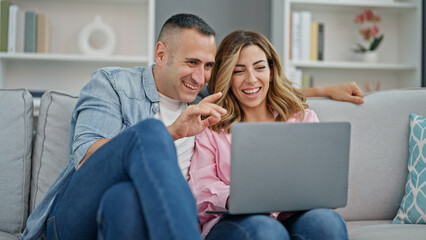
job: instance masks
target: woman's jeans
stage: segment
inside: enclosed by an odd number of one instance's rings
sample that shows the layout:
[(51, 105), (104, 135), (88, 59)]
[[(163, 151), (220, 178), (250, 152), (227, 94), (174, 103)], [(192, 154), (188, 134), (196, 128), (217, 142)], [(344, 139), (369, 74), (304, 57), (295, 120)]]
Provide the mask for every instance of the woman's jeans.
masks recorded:
[[(179, 168), (174, 143), (166, 128), (160, 121), (153, 119), (147, 119), (124, 131), (112, 139), (94, 153), (70, 179), (68, 183), (56, 198), (49, 216), (47, 229), (48, 239), (99, 239), (201, 239), (198, 224), (197, 212), (194, 199), (189, 187)], [(98, 223), (97, 214), (99, 210)]]
[(285, 221), (281, 222), (266, 215), (226, 215), (215, 225), (207, 236), (205, 240), (229, 240), (233, 239), (246, 240), (250, 239), (281, 240), (297, 239), (298, 240), (343, 240), (348, 239), (347, 234), (346, 226), (343, 220), (338, 214), (331, 210), (327, 209), (316, 209), (295, 214)]

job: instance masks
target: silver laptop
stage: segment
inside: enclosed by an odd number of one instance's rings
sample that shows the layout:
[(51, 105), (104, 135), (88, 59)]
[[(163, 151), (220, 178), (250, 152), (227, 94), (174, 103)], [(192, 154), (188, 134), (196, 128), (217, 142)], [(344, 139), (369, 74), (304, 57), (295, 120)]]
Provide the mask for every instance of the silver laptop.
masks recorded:
[(228, 214), (239, 214), (264, 213), (275, 211), (288, 212), (306, 210), (317, 208), (337, 208), (346, 206), (347, 202), (348, 176), (350, 141), (350, 123), (344, 122), (296, 123), (275, 122), (271, 123), (237, 123), (232, 126), (231, 176), (229, 206)]

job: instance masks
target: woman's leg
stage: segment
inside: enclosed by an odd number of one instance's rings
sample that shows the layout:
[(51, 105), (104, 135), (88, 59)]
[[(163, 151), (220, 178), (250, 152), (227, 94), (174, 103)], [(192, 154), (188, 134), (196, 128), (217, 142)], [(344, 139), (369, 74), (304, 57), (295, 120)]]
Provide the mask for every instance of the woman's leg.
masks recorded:
[(288, 233), (284, 226), (278, 221), (266, 215), (228, 215), (223, 218), (213, 227), (208, 235), (207, 234), (206, 240), (233, 240), (237, 239), (242, 240), (289, 240), (290, 238)]
[(106, 191), (114, 185), (121, 182), (132, 182), (138, 196), (150, 239), (201, 239), (198, 228), (198, 221), (194, 198), (186, 181), (183, 177), (177, 163), (176, 152), (173, 141), (166, 128), (160, 121), (153, 119), (147, 119), (124, 131), (112, 139), (94, 153), (72, 177), (67, 187), (58, 195), (49, 217), (54, 227), (48, 227), (48, 236), (52, 237), (54, 228), (60, 240), (73, 239), (95, 239), (97, 234), (96, 215), (102, 197)]
[(98, 240), (113, 240), (117, 239), (124, 240), (145, 239), (149, 239), (145, 221), (136, 191), (132, 183), (130, 182), (122, 182), (111, 187), (103, 196), (101, 200), (97, 216), (98, 230)]
[(283, 223), (289, 232), (292, 239), (303, 240), (314, 240), (316, 239), (321, 240), (325, 239), (330, 240), (343, 240), (348, 239), (346, 227), (344, 220), (337, 213), (332, 210), (328, 209), (315, 209), (302, 213), (293, 215), (288, 219), (283, 222)]

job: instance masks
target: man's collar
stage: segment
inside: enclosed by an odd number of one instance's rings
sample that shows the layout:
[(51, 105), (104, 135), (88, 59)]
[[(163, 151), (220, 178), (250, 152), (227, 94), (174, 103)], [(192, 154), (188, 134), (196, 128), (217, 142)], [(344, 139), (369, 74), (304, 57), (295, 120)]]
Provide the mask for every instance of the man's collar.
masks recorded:
[(153, 74), (153, 69), (155, 65), (156, 64), (153, 64), (149, 66), (143, 72), (142, 80), (142, 84), (146, 95), (151, 102), (159, 102), (159, 97)]

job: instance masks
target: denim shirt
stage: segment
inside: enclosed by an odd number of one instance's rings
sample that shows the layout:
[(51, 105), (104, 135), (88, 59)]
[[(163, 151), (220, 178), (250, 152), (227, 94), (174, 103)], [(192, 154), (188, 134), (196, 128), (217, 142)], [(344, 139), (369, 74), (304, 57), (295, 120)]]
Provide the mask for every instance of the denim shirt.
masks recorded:
[[(96, 141), (103, 138), (112, 138), (128, 127), (133, 125), (147, 118), (153, 117), (160, 111), (159, 98), (154, 79), (152, 70), (154, 65), (147, 67), (121, 68), (117, 67), (103, 68), (96, 70), (93, 74), (91, 79), (82, 89), (71, 119), (70, 144), (70, 149), (69, 164), (58, 177), (37, 207), (31, 214), (28, 219), (26, 228), (20, 239), (38, 239), (46, 237), (45, 231), (47, 218), (54, 200), (57, 195), (72, 176), (81, 160), (83, 159), (90, 146)], [(208, 95), (208, 91), (204, 88), (194, 103), (199, 102), (203, 96)]]

